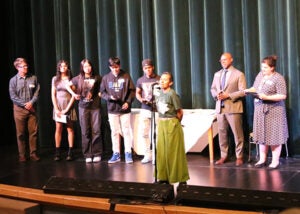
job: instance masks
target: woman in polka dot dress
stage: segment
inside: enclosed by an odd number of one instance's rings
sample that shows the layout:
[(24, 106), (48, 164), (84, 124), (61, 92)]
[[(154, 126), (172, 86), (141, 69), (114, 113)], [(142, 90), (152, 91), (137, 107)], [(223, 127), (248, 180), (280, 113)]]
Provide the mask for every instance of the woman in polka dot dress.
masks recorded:
[(286, 83), (284, 77), (276, 71), (276, 66), (277, 56), (266, 56), (261, 63), (261, 70), (258, 75), (257, 75), (252, 88), (244, 90), (246, 94), (250, 92), (256, 92), (254, 103), (253, 139), (255, 143), (259, 144), (259, 149), (260, 159), (255, 165), (255, 167), (261, 167), (266, 166), (266, 162), (269, 148), (271, 148), (272, 154), (272, 161), (268, 168), (273, 169), (278, 168), (282, 145), (286, 143), (288, 138), (288, 129), (286, 113), (285, 100), (287, 96)]

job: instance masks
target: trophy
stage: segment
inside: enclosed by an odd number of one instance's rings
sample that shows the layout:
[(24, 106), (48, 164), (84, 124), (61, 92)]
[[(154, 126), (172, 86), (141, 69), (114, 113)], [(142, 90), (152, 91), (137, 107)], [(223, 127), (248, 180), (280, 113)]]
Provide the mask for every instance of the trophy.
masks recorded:
[(82, 99), (84, 103), (85, 102), (91, 102), (93, 101), (92, 97), (93, 93), (92, 92), (95, 81), (94, 79), (85, 79), (84, 82), (83, 86), (83, 90), (84, 98)]

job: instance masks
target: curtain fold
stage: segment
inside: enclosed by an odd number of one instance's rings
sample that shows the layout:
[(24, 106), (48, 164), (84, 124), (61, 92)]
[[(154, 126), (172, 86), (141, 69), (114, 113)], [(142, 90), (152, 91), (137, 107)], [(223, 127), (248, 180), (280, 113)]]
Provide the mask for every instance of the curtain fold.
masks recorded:
[[(296, 0), (193, 0), (59, 0), (28, 1), (6, 0), (8, 5), (7, 16), (7, 23), (11, 23), (7, 32), (11, 36), (8, 45), (10, 76), (16, 73), (11, 64), (15, 57), (22, 56), (29, 60), (32, 72), (36, 73), (41, 83), (41, 96), (39, 102), (40, 128), (40, 141), (43, 146), (53, 145), (54, 125), (51, 118), (52, 114), (52, 107), (50, 94), (51, 82), (51, 77), (55, 75), (57, 60), (62, 59), (69, 60), (73, 76), (79, 72), (79, 63), (84, 58), (91, 59), (95, 68), (102, 76), (108, 72), (107, 61), (110, 56), (118, 56), (121, 60), (121, 67), (129, 72), (135, 82), (142, 74), (141, 61), (145, 58), (152, 58), (155, 63), (155, 70), (159, 75), (164, 71), (171, 71), (174, 76), (174, 87), (181, 97), (184, 108), (214, 108), (214, 101), (210, 94), (210, 87), (214, 72), (220, 69), (219, 59), (222, 52), (232, 52), (234, 59), (234, 66), (245, 72), (248, 88), (252, 85), (255, 77), (259, 71), (261, 58), (275, 53), (279, 58), (277, 69), (286, 78), (288, 89), (287, 108), (290, 134), (289, 145), (294, 152), (300, 154), (300, 138), (299, 125), (300, 105), (296, 97), (299, 97), (299, 58), (300, 54), (299, 39), (300, 27), (299, 22), (300, 2)], [(245, 103), (246, 126), (251, 129), (253, 117), (253, 98), (247, 97)], [(138, 102), (134, 102), (134, 107), (139, 107)]]

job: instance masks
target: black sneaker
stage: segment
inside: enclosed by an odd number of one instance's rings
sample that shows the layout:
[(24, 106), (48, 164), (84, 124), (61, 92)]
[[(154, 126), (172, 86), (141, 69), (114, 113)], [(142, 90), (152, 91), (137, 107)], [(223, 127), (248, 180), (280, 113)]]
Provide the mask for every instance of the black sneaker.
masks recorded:
[(168, 184), (170, 183), (166, 180), (159, 180), (158, 183), (161, 184)]
[(69, 151), (67, 156), (66, 159), (68, 161), (72, 161), (73, 159), (73, 153)]
[(55, 151), (54, 161), (60, 161), (61, 157), (60, 159), (60, 148), (56, 148)]

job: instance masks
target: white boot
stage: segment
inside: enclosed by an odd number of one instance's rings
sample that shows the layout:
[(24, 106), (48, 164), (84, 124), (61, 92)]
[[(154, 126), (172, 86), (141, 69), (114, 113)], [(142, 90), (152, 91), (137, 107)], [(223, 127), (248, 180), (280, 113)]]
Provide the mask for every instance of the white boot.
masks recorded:
[(144, 157), (141, 161), (141, 163), (143, 163), (144, 164), (152, 161), (152, 152), (150, 149), (146, 151)]
[(271, 146), (272, 154), (272, 161), (270, 165), (269, 164), (269, 168), (275, 169), (276, 168), (279, 166), (279, 161), (281, 153), (282, 145), (277, 145), (275, 146)]
[(260, 159), (259, 160), (255, 165), (255, 167), (260, 167), (265, 166), (267, 157), (268, 150), (268, 146), (259, 144), (259, 155)]

